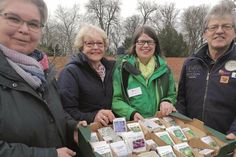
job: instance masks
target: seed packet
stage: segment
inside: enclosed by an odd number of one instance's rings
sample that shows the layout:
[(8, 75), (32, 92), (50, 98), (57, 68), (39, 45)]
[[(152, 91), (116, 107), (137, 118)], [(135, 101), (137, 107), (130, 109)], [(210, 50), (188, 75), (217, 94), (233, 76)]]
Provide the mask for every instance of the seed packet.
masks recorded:
[(127, 147), (129, 147), (133, 152), (138, 153), (145, 151), (146, 151), (146, 145), (144, 136), (143, 132), (136, 132), (130, 131), (128, 132), (123, 132), (121, 135), (121, 136), (124, 140), (125, 144), (126, 142)]
[(180, 127), (181, 126), (173, 126), (166, 128), (167, 131), (175, 136), (182, 141), (187, 141), (187, 139), (182, 130)]
[(182, 131), (186, 133), (192, 137), (197, 137), (197, 134), (192, 130), (190, 128), (186, 127), (187, 128), (182, 128)]
[(127, 145), (123, 142), (125, 141), (120, 141), (112, 143), (111, 142), (110, 146), (115, 155), (115, 156), (120, 157), (126, 157), (131, 156), (132, 152), (133, 151), (129, 150), (129, 146), (128, 148)]
[(112, 152), (110, 148), (109, 143), (108, 145), (105, 141), (101, 141), (99, 142), (95, 142), (91, 143), (92, 146), (94, 150), (94, 152), (96, 152), (102, 156), (103, 157), (113, 157), (112, 154)]
[(151, 120), (149, 119), (143, 119), (145, 120), (141, 120), (140, 119), (139, 124), (145, 127), (151, 132), (155, 132), (160, 130), (160, 126)]
[(98, 136), (97, 136), (96, 132), (93, 132), (91, 133), (90, 142), (99, 142)]
[(98, 128), (98, 132), (104, 140), (108, 143), (117, 142), (115, 141), (120, 141), (122, 140), (114, 131), (111, 127), (104, 127), (99, 129)]
[(146, 145), (149, 150), (156, 150), (157, 145), (158, 147), (157, 143), (156, 143), (151, 139), (145, 141)]
[(127, 130), (126, 123), (126, 121), (124, 117), (120, 118), (115, 118), (113, 121), (113, 127), (115, 132), (119, 134), (119, 133), (124, 132), (128, 131)]
[(161, 122), (159, 118), (156, 117), (154, 118), (149, 119), (159, 125), (161, 129), (165, 129), (165, 127)]
[(205, 143), (209, 145), (213, 148), (215, 149), (219, 149), (219, 145), (215, 142), (217, 141), (215, 141), (209, 136), (204, 136), (206, 137), (202, 137), (201, 140)]
[(128, 123), (127, 126), (130, 131), (137, 132), (141, 132), (142, 130), (139, 124), (140, 123), (134, 122), (136, 123)]
[(183, 154), (185, 155), (183, 156), (190, 157), (194, 157), (191, 147), (186, 143), (188, 142), (183, 142), (185, 143), (181, 143), (174, 145), (174, 148)]
[(160, 156), (161, 157), (176, 157), (175, 153), (173, 151), (172, 147), (168, 145), (169, 146), (165, 146), (157, 147), (157, 151)]
[(174, 119), (169, 116), (165, 116), (167, 117), (163, 117), (163, 119), (169, 126), (173, 126), (177, 125)]
[(159, 155), (154, 151), (149, 151), (151, 152), (146, 152), (138, 154), (138, 157), (159, 157)]
[(158, 132), (154, 134), (157, 136), (167, 144), (173, 146), (174, 145), (174, 141), (172, 139), (169, 135), (168, 132), (164, 131), (162, 132)]
[(213, 156), (213, 154), (216, 152), (212, 149), (202, 149), (204, 150), (200, 150), (199, 153), (200, 154), (204, 155), (204, 157), (208, 157)]

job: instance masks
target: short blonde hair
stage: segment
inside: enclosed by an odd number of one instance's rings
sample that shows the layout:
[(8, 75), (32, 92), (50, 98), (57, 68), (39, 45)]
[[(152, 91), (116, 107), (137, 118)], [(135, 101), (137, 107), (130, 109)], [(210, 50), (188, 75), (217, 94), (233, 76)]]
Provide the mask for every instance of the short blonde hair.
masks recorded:
[(83, 50), (84, 42), (84, 38), (87, 36), (91, 36), (92, 38), (94, 32), (98, 33), (102, 38), (105, 45), (105, 49), (109, 48), (108, 47), (109, 41), (108, 43), (108, 38), (105, 32), (105, 31), (98, 27), (93, 25), (84, 25), (80, 30), (76, 36), (75, 39), (74, 46), (75, 48), (80, 50), (81, 51)]

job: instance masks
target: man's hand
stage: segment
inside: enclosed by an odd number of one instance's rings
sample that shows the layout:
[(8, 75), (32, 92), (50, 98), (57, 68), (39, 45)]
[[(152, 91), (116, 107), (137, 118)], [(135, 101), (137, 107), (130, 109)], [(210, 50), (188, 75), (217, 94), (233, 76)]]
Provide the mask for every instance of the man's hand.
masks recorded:
[(78, 143), (78, 129), (77, 131), (78, 127), (83, 126), (87, 126), (87, 122), (85, 121), (79, 121), (74, 131), (74, 140), (77, 145)]
[(112, 121), (116, 118), (115, 117), (111, 110), (107, 110), (103, 109), (102, 110), (98, 110), (100, 111), (96, 114), (94, 121), (95, 122), (100, 122), (103, 126), (107, 126), (109, 123), (110, 122), (114, 122)]
[(144, 119), (142, 115), (138, 113), (135, 113), (133, 118), (135, 122), (136, 121), (137, 123), (137, 121), (142, 120)]
[(169, 103), (171, 102), (164, 101), (160, 103), (160, 113), (162, 116), (166, 116), (173, 112), (174, 111), (176, 111), (175, 106), (174, 108), (173, 104)]
[(59, 148), (55, 151), (57, 151), (57, 156), (60, 157), (72, 157), (76, 155), (76, 152), (73, 151), (66, 147), (62, 147), (64, 148)]

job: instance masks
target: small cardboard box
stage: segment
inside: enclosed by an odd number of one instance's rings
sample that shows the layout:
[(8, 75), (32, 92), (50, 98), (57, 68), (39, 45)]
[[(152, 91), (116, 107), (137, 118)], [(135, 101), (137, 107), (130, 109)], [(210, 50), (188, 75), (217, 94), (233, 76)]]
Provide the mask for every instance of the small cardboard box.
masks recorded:
[[(236, 148), (236, 141), (234, 140), (227, 140), (225, 139), (225, 135), (213, 129), (206, 126), (200, 121), (196, 119), (191, 119), (179, 113), (172, 113), (170, 116), (174, 119), (179, 126), (184, 127), (188, 127), (192, 129), (197, 133), (199, 137), (208, 136), (212, 137), (217, 143), (220, 147), (220, 149), (215, 151), (218, 153), (214, 156), (219, 157), (231, 157), (235, 148)], [(81, 154), (85, 157), (100, 157), (102, 156), (93, 151), (93, 149), (91, 146), (89, 141), (91, 136), (91, 132), (96, 132), (99, 128), (104, 127), (100, 124), (98, 123), (85, 127), (79, 127), (78, 130), (78, 139), (79, 143), (78, 146)], [(193, 148), (205, 148), (212, 149), (211, 147), (200, 140), (200, 138), (188, 138), (189, 139), (188, 141), (189, 145)], [(157, 137), (154, 133), (150, 132), (145, 132), (145, 138), (154, 140), (159, 146), (163, 146), (166, 145), (162, 140)], [(176, 150), (174, 150), (175, 154), (179, 157), (184, 157), (183, 155)], [(203, 155), (201, 155), (194, 151), (195, 152), (193, 152), (196, 157), (203, 157)], [(182, 142), (178, 139), (174, 137), (172, 137), (176, 143)], [(137, 154), (132, 154), (132, 157), (137, 157)]]

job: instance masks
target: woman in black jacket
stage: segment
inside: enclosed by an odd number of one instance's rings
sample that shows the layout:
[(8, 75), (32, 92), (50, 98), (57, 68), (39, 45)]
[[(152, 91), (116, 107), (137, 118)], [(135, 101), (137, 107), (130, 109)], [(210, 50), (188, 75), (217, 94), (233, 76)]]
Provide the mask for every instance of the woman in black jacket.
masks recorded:
[(108, 46), (108, 40), (105, 32), (101, 29), (97, 27), (91, 25), (87, 25), (82, 27), (75, 39), (75, 46), (79, 51), (76, 55), (71, 58), (71, 60), (65, 67), (60, 74), (58, 81), (62, 103), (64, 108), (74, 119), (79, 120), (85, 120), (89, 123), (94, 122), (99, 122), (106, 126), (115, 118), (111, 110), (112, 96), (113, 92), (112, 87), (112, 76), (114, 64), (114, 61), (110, 61), (103, 57)]
[(43, 0), (1, 0), (0, 3), (0, 87), (0, 157), (71, 157), (76, 154), (67, 146), (76, 139), (76, 128), (77, 122), (72, 119), (69, 115), (64, 112), (57, 89), (54, 77), (55, 72), (47, 63), (47, 56), (36, 49), (42, 34), (42, 28), (46, 21), (47, 17), (47, 8)]

